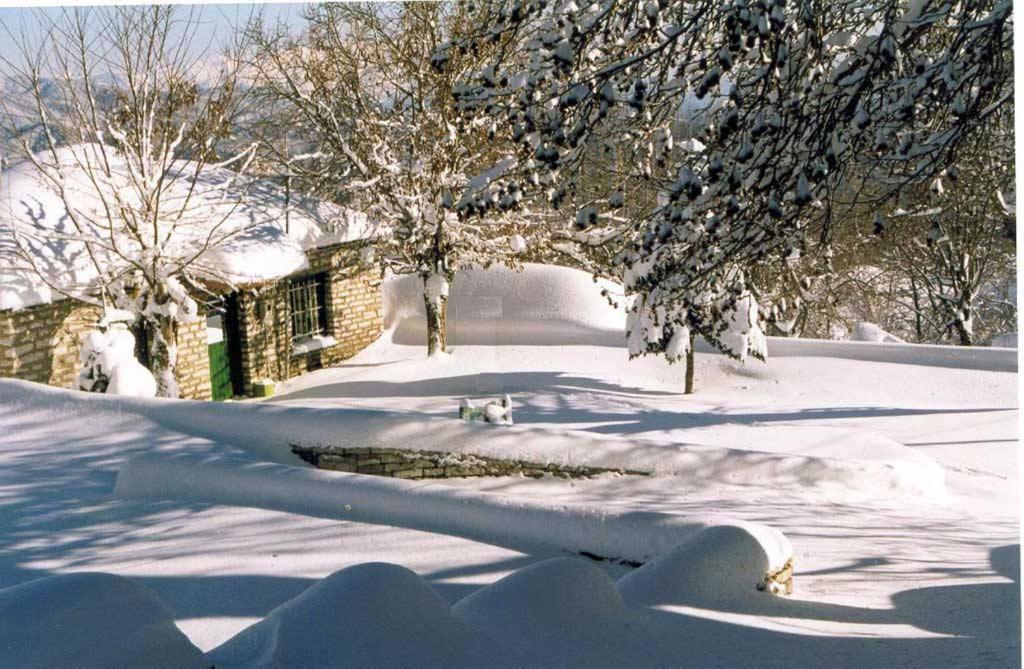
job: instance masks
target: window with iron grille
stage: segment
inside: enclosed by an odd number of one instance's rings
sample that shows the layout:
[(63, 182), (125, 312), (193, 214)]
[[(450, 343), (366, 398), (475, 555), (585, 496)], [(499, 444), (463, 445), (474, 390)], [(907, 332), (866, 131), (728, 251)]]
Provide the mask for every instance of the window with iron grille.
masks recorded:
[(297, 343), (314, 336), (326, 334), (326, 283), (324, 274), (295, 280), (289, 283), (289, 303), (292, 331), (292, 342)]

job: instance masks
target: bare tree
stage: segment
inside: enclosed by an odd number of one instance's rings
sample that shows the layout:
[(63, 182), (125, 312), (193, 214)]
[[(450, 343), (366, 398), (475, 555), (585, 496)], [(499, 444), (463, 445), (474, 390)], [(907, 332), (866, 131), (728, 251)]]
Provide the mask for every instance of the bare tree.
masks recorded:
[[(38, 211), (27, 202), (5, 202), (1, 220), (25, 269), (59, 295), (136, 312), (147, 336), (149, 362), (162, 396), (176, 396), (176, 344), (179, 325), (197, 317), (196, 295), (205, 279), (226, 279), (209, 260), (209, 252), (245, 229), (233, 215), (249, 183), (241, 174), (254, 153), (250, 146), (224, 154), (240, 99), (233, 72), (211, 66), (211, 54), (193, 43), (201, 16), (195, 11), (180, 12), (166, 5), (36, 13), (37, 33), (4, 25), (6, 33), (19, 47), (21, 59), (5, 62), (24, 98), (6, 97), (0, 102), (4, 123), (13, 131), (29, 122), (38, 129), (34, 137), (21, 134), (16, 146), (22, 162), (11, 167), (7, 188), (38, 189)], [(57, 246), (74, 265), (74, 272), (53, 275), (47, 250)]]
[[(272, 129), (265, 145), (294, 178), (319, 195), (357, 205), (389, 232), (377, 238), (380, 263), (395, 273), (420, 275), (424, 285), (428, 354), (446, 350), (445, 322), (448, 287), (458, 269), (500, 261), (515, 265), (525, 251), (527, 238), (539, 249), (547, 231), (546, 218), (521, 210), (511, 213), (521, 199), (521, 184), (509, 181), (498, 187), (493, 183), (513, 161), (499, 143), (480, 140), (455, 110), (454, 87), (461, 77), (479, 67), (483, 53), (461, 53), (444, 72), (430, 67), (431, 56), (462, 29), (467, 10), (457, 3), (318, 4), (306, 11), (306, 31), (296, 37), (285, 27), (254, 23), (247, 34), (251, 47), (248, 59), (258, 92), (268, 109), (276, 107), (274, 124), (278, 133), (286, 126), (291, 142), (282, 142)], [(477, 130), (494, 137), (497, 119), (478, 122)]]

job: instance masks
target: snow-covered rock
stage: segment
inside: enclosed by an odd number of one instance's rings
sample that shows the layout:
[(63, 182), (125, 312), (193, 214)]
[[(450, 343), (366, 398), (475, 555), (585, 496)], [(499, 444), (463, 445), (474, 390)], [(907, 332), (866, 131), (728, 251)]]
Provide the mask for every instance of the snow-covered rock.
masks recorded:
[(113, 667), (149, 667), (155, 669), (206, 669), (210, 666), (201, 653), (175, 625), (173, 612), (163, 604), (152, 590), (129, 579), (112, 574), (84, 572), (45, 577), (0, 591), (0, 666), (26, 668), (74, 667), (78, 669), (107, 669)]
[(319, 669), (370, 667), (460, 667), (479, 666), (516, 667), (509, 649), (498, 652), (492, 640), (473, 630), (453, 615), (448, 605), (430, 585), (414, 572), (398, 565), (368, 562), (335, 572), (292, 600), (271, 611), (263, 620), (251, 626), (208, 654), (209, 660), (219, 669), (264, 669), (292, 667), (315, 667)]

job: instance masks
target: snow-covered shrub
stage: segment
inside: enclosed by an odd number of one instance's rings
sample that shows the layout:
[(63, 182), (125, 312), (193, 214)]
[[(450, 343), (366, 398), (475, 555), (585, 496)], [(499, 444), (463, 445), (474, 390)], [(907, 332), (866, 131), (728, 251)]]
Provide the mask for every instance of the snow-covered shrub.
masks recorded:
[(876, 324), (865, 322), (858, 322), (854, 326), (849, 338), (852, 341), (874, 342), (885, 343), (905, 343), (903, 340), (885, 331)]
[(95, 330), (88, 332), (83, 338), (79, 356), (82, 367), (77, 379), (77, 389), (93, 392), (144, 397), (156, 396), (157, 385), (152, 373), (135, 358), (135, 338), (128, 329), (127, 323), (135, 319), (130, 313), (113, 310), (108, 311)]

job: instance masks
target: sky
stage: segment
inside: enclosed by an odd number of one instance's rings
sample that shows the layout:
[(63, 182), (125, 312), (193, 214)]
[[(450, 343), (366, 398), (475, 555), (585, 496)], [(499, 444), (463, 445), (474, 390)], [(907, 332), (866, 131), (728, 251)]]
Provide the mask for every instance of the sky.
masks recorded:
[[(307, 3), (298, 2), (292, 3), (255, 4), (251, 3), (229, 4), (224, 3), (195, 5), (201, 8), (201, 21), (196, 34), (195, 44), (202, 48), (216, 49), (217, 45), (226, 40), (233, 26), (244, 24), (251, 14), (261, 12), (268, 21), (280, 20), (296, 25), (300, 24), (302, 11)], [(40, 25), (35, 15), (37, 11), (56, 14), (61, 11), (59, 4), (50, 0), (49, 7), (14, 7), (6, 0), (0, 0), (0, 24), (16, 31), (23, 25), (31, 32)], [(0, 29), (0, 58), (9, 60), (18, 58), (18, 51), (7, 37), (6, 31)], [(70, 2), (62, 6), (67, 7), (83, 4)], [(179, 3), (184, 11), (190, 6), (185, 3)]]

